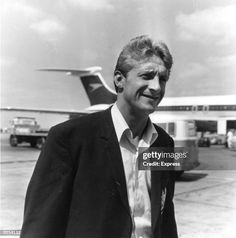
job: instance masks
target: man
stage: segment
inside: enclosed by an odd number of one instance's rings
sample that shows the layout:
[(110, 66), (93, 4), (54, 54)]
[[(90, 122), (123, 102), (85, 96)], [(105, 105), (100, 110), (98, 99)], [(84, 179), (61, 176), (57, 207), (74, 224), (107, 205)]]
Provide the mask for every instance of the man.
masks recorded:
[(123, 49), (118, 59), (114, 74), (114, 82), (117, 93), (117, 102), (107, 110), (92, 114), (57, 125), (50, 130), (48, 137), (37, 163), (27, 191), (24, 220), (21, 236), (23, 238), (45, 238), (49, 237), (74, 238), (107, 238), (129, 238), (133, 237), (177, 238), (177, 233), (172, 199), (174, 194), (174, 180), (171, 173), (158, 171), (138, 171), (137, 166), (138, 147), (174, 147), (173, 139), (163, 130), (150, 122), (149, 114), (154, 112), (164, 95), (166, 83), (169, 77), (172, 62), (172, 58), (166, 45), (159, 42), (155, 43), (147, 36), (141, 36), (131, 40)]
[(232, 147), (232, 142), (234, 134), (234, 130), (232, 129), (230, 129), (227, 134), (227, 138), (226, 136), (227, 140), (227, 144), (226, 142), (227, 145), (227, 148), (231, 149)]

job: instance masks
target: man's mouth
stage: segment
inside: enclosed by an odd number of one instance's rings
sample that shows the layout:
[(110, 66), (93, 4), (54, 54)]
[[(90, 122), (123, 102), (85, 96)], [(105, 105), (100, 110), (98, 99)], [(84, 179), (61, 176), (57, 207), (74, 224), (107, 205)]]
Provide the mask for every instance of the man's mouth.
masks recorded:
[(146, 94), (142, 94), (142, 96), (149, 98), (153, 100), (157, 100), (161, 97), (157, 96), (151, 95)]

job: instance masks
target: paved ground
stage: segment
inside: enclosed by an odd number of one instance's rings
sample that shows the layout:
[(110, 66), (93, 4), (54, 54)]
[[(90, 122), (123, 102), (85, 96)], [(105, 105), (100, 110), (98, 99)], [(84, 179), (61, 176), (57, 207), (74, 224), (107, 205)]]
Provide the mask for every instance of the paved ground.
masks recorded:
[[(199, 153), (201, 165), (198, 170), (187, 172), (176, 184), (175, 207), (179, 234), (180, 238), (235, 238), (236, 229), (236, 152), (227, 150), (222, 146), (215, 146), (210, 148), (200, 148)], [(26, 145), (15, 148), (11, 148), (8, 144), (7, 135), (1, 135), (1, 211), (0, 230), (11, 230), (16, 231), (20, 229), (22, 222), (24, 198), (27, 185), (39, 153), (38, 149), (33, 149)], [(6, 236), (9, 237), (19, 237), (17, 236)]]

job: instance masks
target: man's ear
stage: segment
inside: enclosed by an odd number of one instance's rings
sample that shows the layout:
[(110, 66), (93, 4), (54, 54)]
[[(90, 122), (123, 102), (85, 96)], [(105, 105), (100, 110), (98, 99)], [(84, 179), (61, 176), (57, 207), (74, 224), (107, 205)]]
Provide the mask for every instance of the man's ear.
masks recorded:
[(123, 87), (125, 79), (125, 78), (121, 72), (117, 70), (116, 72), (115, 70), (114, 77), (114, 83), (116, 87), (118, 92), (122, 92), (123, 91)]

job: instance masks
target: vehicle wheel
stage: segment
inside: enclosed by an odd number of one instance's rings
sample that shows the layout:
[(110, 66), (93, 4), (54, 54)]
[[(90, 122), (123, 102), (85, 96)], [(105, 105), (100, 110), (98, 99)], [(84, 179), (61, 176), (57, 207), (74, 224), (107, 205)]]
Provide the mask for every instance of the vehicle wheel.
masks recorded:
[(45, 138), (42, 137), (42, 138), (37, 139), (36, 144), (36, 148), (41, 150), (45, 142)]
[(31, 141), (30, 143), (31, 147), (36, 147), (37, 142), (35, 141)]
[(9, 140), (10, 144), (12, 147), (16, 147), (18, 145), (18, 141), (16, 136), (11, 135)]

